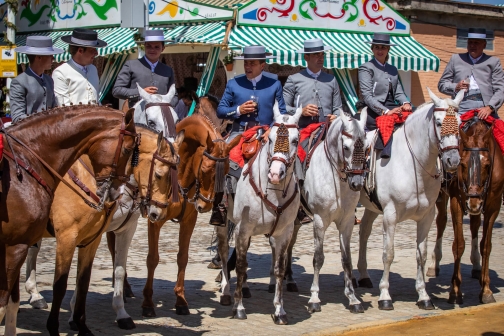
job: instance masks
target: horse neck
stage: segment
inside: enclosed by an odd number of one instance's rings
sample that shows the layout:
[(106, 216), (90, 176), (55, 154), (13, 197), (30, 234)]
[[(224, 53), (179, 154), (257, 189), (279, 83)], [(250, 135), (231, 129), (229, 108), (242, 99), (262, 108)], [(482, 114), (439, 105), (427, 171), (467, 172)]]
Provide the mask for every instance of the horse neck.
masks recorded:
[[(98, 111), (96, 106), (90, 106), (88, 110), (79, 107), (69, 108), (60, 108), (44, 115), (31, 117), (30, 120), (23, 121), (16, 127), (10, 128), (10, 134), (24, 142), (31, 150), (44, 159), (44, 161), (61, 175), (64, 175), (70, 168), (75, 161), (87, 151), (92, 143), (93, 138), (104, 132), (110, 131), (119, 125), (122, 119), (118, 118), (120, 112), (107, 108), (103, 108)], [(26, 150), (17, 145), (16, 147), (18, 152), (26, 153)], [(11, 140), (11, 143), (16, 143)]]
[[(337, 118), (330, 126), (325, 140), (326, 144), (322, 144), (319, 146), (324, 153), (324, 157), (326, 157), (324, 146), (327, 146), (327, 151), (333, 156), (327, 160), (332, 160), (335, 165), (343, 167), (343, 159), (340, 154), (342, 147), (342, 133), (341, 131), (342, 127), (342, 123), (341, 118)], [(325, 161), (329, 164), (331, 162)]]
[(157, 136), (152, 132), (142, 130), (139, 126), (139, 130), (142, 136), (140, 144), (138, 148), (139, 150), (139, 160), (137, 166), (133, 167), (133, 172), (135, 179), (136, 183), (139, 188), (146, 187), (149, 181), (150, 170), (154, 153), (157, 149)]

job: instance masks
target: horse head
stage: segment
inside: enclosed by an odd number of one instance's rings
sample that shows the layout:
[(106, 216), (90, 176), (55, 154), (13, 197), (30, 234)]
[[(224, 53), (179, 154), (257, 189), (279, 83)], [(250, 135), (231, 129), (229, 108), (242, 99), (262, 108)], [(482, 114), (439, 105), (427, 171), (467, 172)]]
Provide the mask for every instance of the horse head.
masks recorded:
[(365, 179), (365, 164), (366, 136), (364, 128), (366, 123), (367, 115), (367, 107), (361, 111), (360, 120), (349, 117), (342, 113), (340, 116), (335, 123), (337, 128), (337, 121), (341, 120), (340, 132), (341, 136), (341, 147), (338, 142), (336, 150), (338, 154), (340, 166), (338, 168), (342, 174), (346, 175), (346, 180), (349, 184), (349, 188), (354, 191), (360, 191), (364, 185)]
[(427, 88), (429, 95), (434, 103), (433, 122), (435, 126), (435, 131), (442, 163), (445, 170), (452, 173), (456, 171), (460, 162), (459, 145), (459, 132), (460, 118), (456, 112), (464, 95), (464, 90), (459, 91), (454, 100), (449, 98), (443, 99), (439, 98), (428, 88)]
[(461, 156), (459, 172), (459, 188), (463, 190), (465, 195), (465, 202), (464, 207), (470, 215), (479, 215), (484, 208), (486, 197), (489, 192), (490, 182), (493, 162), (491, 154), (496, 145), (493, 140), (493, 126), (489, 128), (481, 121), (473, 125), (466, 133), (460, 129), (461, 147)]
[(286, 177), (288, 168), (292, 166), (296, 158), (297, 154), (299, 139), (299, 132), (297, 124), (302, 113), (302, 107), (298, 106), (297, 110), (293, 116), (281, 114), (278, 107), (278, 102), (275, 101), (275, 104), (273, 108), (274, 116), (274, 123), (268, 135), (269, 147), (268, 151), (269, 163), (269, 168), (268, 179), (271, 184), (277, 185)]

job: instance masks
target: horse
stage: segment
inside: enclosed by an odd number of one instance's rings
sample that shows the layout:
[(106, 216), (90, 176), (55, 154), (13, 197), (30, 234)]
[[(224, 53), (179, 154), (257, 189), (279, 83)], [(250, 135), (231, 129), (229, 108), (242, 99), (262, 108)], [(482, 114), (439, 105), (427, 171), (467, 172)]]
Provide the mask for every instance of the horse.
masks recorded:
[[(377, 203), (371, 201), (365, 192), (361, 192), (360, 202), (365, 208), (359, 232), (359, 255), (358, 268), (360, 276), (359, 287), (373, 287), (368, 273), (366, 259), (367, 243), (374, 221), (379, 214), (383, 213), (383, 256), (384, 270), (380, 285), (380, 294), (378, 305), (380, 310), (394, 310), (389, 290), (389, 271), (394, 258), (394, 234), (397, 223), (410, 219), (417, 221), (417, 233), (416, 250), (417, 266), (416, 289), (419, 295), (417, 306), (421, 309), (429, 310), (435, 309), (425, 288), (424, 270), (426, 259), (428, 233), (435, 215), (435, 202), (441, 186), (440, 173), (436, 165), (439, 154), (444, 169), (449, 172), (455, 172), (460, 161), (458, 149), (458, 126), (460, 119), (455, 112), (465, 92), (459, 92), (454, 100), (437, 98), (428, 88), (429, 94), (433, 102), (421, 105), (395, 133), (390, 159), (380, 159), (376, 160), (375, 189)], [(397, 176), (399, 171), (403, 172), (400, 179), (390, 177)], [(374, 134), (368, 132), (368, 139)]]
[[(228, 196), (228, 219), (236, 223), (235, 236), (235, 247), (237, 254), (236, 270), (237, 274), (237, 284), (234, 295), (233, 317), (239, 319), (247, 319), (243, 302), (242, 286), (246, 277), (247, 263), (246, 256), (251, 236), (255, 235), (266, 234), (272, 247), (274, 262), (274, 276), (276, 280), (276, 288), (274, 300), (275, 312), (273, 317), (275, 324), (283, 325), (288, 323), (287, 316), (283, 306), (282, 282), (284, 277), (286, 261), (286, 253), (294, 227), (294, 223), (300, 203), (298, 185), (293, 166), (297, 153), (299, 134), (297, 124), (303, 109), (299, 107), (293, 116), (281, 115), (276, 102), (274, 108), (274, 123), (270, 130), (264, 135), (261, 146), (243, 169), (244, 178), (240, 178), (237, 184), (237, 191), (234, 197)], [(231, 305), (230, 287), (226, 263), (223, 261), (220, 304), (225, 305)], [(217, 227), (218, 249), (222, 261), (227, 259), (229, 246), (227, 240), (229, 230), (225, 227)]]
[(3, 154), (7, 156), (2, 162), (2, 191), (0, 197), (0, 216), (1, 220), (0, 237), (0, 258), (4, 266), (0, 268), (0, 322), (6, 314), (5, 335), (16, 335), (16, 322), (19, 304), (19, 282), (20, 270), (28, 252), (28, 248), (41, 239), (48, 224), (53, 195), (64, 174), (78, 158), (84, 154), (88, 154), (92, 168), (96, 172), (98, 204), (92, 204), (98, 208), (111, 206), (106, 201), (114, 201), (119, 195), (119, 190), (127, 172), (126, 166), (137, 142), (132, 109), (125, 114), (107, 107), (86, 105), (57, 108), (30, 116), (6, 129), (2, 129), (6, 149)]
[[(464, 213), (468, 213), (470, 217), (470, 227), (472, 235), (472, 243), (471, 260), (473, 264), (472, 277), (478, 278), (481, 286), (479, 297), (481, 303), (493, 303), (495, 299), (490, 288), (489, 262), (492, 245), (491, 241), (493, 225), (500, 211), (504, 182), (503, 170), (504, 166), (504, 161), (502, 153), (493, 136), (493, 127), (488, 127), (482, 120), (477, 120), (465, 130), (460, 130), (461, 143), (460, 148), (461, 162), (456, 175), (448, 185), (448, 194), (444, 199), (450, 198), (450, 203), (454, 232), (454, 238), (452, 249), (455, 260), (448, 303), (463, 304), (461, 285), (462, 281), (461, 272), (461, 258), (465, 249), (465, 243), (462, 226)], [(433, 254), (433, 264), (431, 268), (431, 273), (437, 274), (439, 270), (439, 262), (441, 258), (441, 248), (440, 243), (446, 224), (446, 217), (436, 220), (438, 235), (438, 239)], [(480, 265), (480, 256), (477, 250), (477, 236), (481, 221), (481, 215), (483, 215), (483, 234), (480, 244), (480, 252), (483, 261)], [(441, 206), (446, 214), (446, 203), (438, 202), (438, 210)]]
[(219, 133), (223, 135), (227, 133), (228, 126), (234, 122), (231, 120), (227, 120), (218, 118), (216, 112), (219, 102), (217, 98), (211, 95), (207, 95), (205, 96), (199, 97), (198, 103), (194, 113), (199, 114), (206, 115), (211, 121), (218, 131)]

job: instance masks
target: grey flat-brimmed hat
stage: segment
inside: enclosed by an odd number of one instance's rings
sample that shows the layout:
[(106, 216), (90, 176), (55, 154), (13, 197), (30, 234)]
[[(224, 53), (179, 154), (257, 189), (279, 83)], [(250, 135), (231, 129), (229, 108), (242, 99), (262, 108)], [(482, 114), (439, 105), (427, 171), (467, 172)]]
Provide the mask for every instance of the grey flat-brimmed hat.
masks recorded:
[(165, 39), (164, 34), (164, 30), (160, 29), (156, 29), (158, 30), (146, 30), (145, 33), (144, 40), (138, 41), (136, 42), (140, 44), (147, 42), (162, 42), (166, 43), (168, 42), (172, 42), (172, 40), (169, 40)]
[(324, 44), (323, 40), (319, 38), (314, 39), (305, 40), (304, 43), (304, 49), (298, 50), (297, 49), (296, 53), (301, 53), (306, 54), (323, 52), (332, 49), (332, 47), (328, 46), (324, 46)]
[(59, 48), (54, 48), (53, 43), (51, 38), (47, 36), (28, 36), (26, 40), (26, 46), (18, 47), (14, 49), (17, 52), (26, 54), (31, 55), (41, 55), (39, 56), (60, 54), (64, 52), (64, 50)]
[(394, 44), (390, 43), (390, 35), (381, 33), (374, 33), (372, 41), (366, 41), (364, 42), (370, 44), (383, 45), (392, 46), (396, 46), (396, 44)]
[(245, 47), (241, 56), (235, 56), (234, 59), (243, 60), (258, 60), (273, 59), (277, 57), (275, 56), (271, 56), (271, 54), (270, 53), (266, 53), (266, 50), (264, 46), (256, 45), (251, 45), (253, 46), (249, 46)]
[(68, 44), (77, 46), (84, 47), (100, 48), (105, 47), (108, 45), (105, 41), (98, 39), (98, 35), (95, 31), (88, 29), (81, 28), (77, 28), (73, 30), (72, 35), (61, 36), (61, 40)]
[(467, 37), (463, 37), (463, 38), (468, 39), (474, 39), (491, 40), (492, 38), (487, 37), (486, 30), (485, 28), (469, 28), (468, 31)]

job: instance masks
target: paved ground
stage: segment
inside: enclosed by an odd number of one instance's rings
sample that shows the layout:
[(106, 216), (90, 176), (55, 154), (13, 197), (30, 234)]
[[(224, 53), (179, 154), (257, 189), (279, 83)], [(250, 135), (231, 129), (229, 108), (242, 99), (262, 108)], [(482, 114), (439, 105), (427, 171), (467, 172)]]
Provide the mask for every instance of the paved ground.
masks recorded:
[[(337, 232), (334, 226), (327, 230), (325, 246), (326, 261), (321, 273), (321, 286), (322, 312), (311, 315), (306, 310), (312, 278), (312, 261), (313, 245), (312, 230), (309, 225), (302, 227), (295, 250), (294, 269), (300, 293), (285, 293), (284, 300), (290, 324), (286, 326), (275, 326), (269, 315), (274, 311), (272, 303), (273, 296), (267, 292), (268, 276), (270, 263), (269, 246), (265, 237), (254, 237), (249, 253), (249, 281), (253, 297), (244, 302), (249, 319), (241, 321), (231, 319), (231, 307), (220, 306), (218, 302), (218, 284), (213, 281), (218, 272), (205, 268), (212, 257), (209, 248), (213, 230), (207, 223), (209, 215), (201, 215), (191, 244), (190, 259), (186, 275), (186, 296), (189, 301), (191, 316), (179, 316), (175, 314), (173, 289), (176, 276), (176, 262), (178, 225), (170, 223), (163, 227), (161, 245), (161, 262), (156, 273), (154, 300), (157, 304), (157, 319), (142, 319), (141, 314), (142, 291), (146, 272), (147, 239), (145, 221), (140, 223), (130, 251), (128, 271), (136, 298), (128, 299), (127, 309), (137, 325), (136, 330), (126, 331), (118, 329), (114, 321), (115, 314), (111, 306), (112, 292), (111, 281), (112, 269), (111, 259), (103, 240), (97, 255), (94, 266), (87, 308), (88, 325), (96, 335), (140, 335), (201, 334), (209, 332), (216, 335), (289, 334), (300, 334), (328, 330), (344, 330), (363, 323), (374, 324), (383, 321), (401, 321), (428, 315), (437, 315), (466, 307), (478, 306), (479, 281), (470, 278), (471, 267), (467, 248), (463, 260), (462, 274), (463, 278), (464, 304), (460, 307), (447, 303), (453, 261), (451, 252), (452, 228), (447, 229), (444, 245), (444, 257), (439, 278), (428, 279), (427, 289), (438, 309), (427, 313), (418, 309), (415, 305), (417, 294), (414, 287), (416, 262), (415, 257), (415, 225), (411, 222), (402, 223), (396, 231), (396, 252), (392, 270), (390, 291), (394, 301), (395, 311), (379, 311), (377, 301), (379, 296), (378, 283), (382, 273), (382, 242), (380, 216), (376, 221), (369, 245), (369, 269), (375, 288), (371, 289), (360, 288), (356, 290), (366, 309), (364, 314), (353, 315), (346, 309), (347, 300), (343, 293), (343, 281)], [(504, 211), (495, 224), (491, 264), (491, 287), (498, 302), (504, 302), (504, 264), (501, 259), (504, 252)], [(21, 285), (22, 301), (18, 322), (19, 334), (37, 333), (46, 334), (45, 325), (49, 310), (32, 310), (27, 301), (29, 297)], [(54, 240), (46, 240), (43, 244), (38, 267), (39, 288), (48, 301), (52, 300), (52, 284), (54, 265)], [(66, 322), (69, 317), (68, 309), (75, 282), (75, 265), (71, 274), (70, 283), (60, 316), (61, 335), (73, 335)], [(356, 270), (358, 227), (355, 227), (352, 243), (352, 254)], [(429, 257), (433, 246), (436, 231), (434, 226), (430, 233)], [(469, 226), (464, 224), (465, 236), (469, 238)]]

